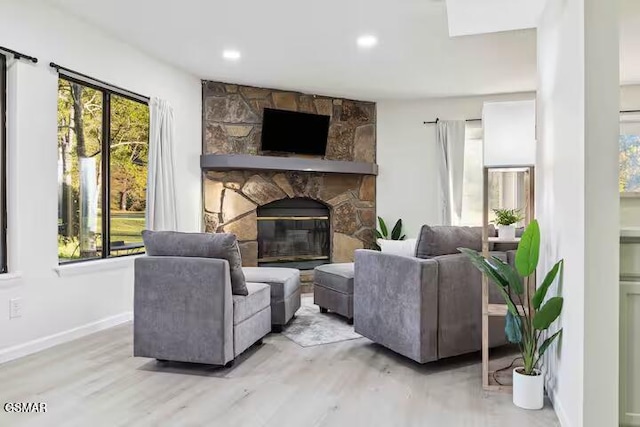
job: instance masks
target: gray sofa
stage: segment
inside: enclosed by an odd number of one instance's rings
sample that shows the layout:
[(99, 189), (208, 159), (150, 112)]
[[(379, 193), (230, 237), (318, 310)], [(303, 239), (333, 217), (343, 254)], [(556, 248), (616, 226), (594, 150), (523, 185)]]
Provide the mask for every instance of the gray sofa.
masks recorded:
[(212, 235), (162, 232), (154, 233), (145, 232), (144, 237), (148, 255), (135, 259), (134, 310), (134, 356), (147, 357), (163, 360), (223, 365), (228, 363), (271, 331), (270, 285), (263, 283), (244, 282), (235, 236), (220, 234)]
[[(481, 275), (465, 256), (457, 251), (456, 247), (467, 247), (478, 250), (482, 247), (481, 228), (461, 227), (435, 227), (423, 226), (416, 248), (416, 257), (407, 257), (366, 250), (357, 250), (355, 256), (354, 303), (354, 324), (356, 332), (396, 352), (420, 363), (424, 363), (480, 350), (482, 337)], [(505, 344), (504, 318), (491, 318), (490, 323), (491, 348)], [(502, 251), (495, 251), (491, 254), (507, 261), (513, 261), (513, 246), (501, 244)], [(491, 285), (490, 290), (490, 303), (502, 303), (502, 298)]]

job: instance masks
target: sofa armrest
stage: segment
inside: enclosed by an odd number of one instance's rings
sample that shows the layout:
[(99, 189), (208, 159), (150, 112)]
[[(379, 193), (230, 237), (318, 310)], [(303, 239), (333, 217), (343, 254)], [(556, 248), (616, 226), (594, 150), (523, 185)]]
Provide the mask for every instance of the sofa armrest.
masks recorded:
[(354, 298), (354, 325), (357, 332), (395, 351), (421, 363), (437, 359), (437, 314), (438, 288), (437, 284), (438, 266), (434, 260), (400, 256), (367, 250), (357, 250), (355, 254)]
[(229, 266), (227, 260), (189, 257), (147, 256), (135, 259), (134, 308), (134, 355), (176, 361), (216, 364), (222, 365), (233, 359), (233, 306)]

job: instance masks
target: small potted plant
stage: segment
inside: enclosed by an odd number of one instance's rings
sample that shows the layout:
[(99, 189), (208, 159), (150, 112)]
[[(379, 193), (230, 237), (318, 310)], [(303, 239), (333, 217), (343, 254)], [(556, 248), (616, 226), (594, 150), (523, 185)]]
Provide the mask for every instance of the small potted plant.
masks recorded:
[(526, 409), (542, 409), (544, 400), (544, 379), (540, 366), (544, 354), (556, 338), (562, 334), (562, 328), (552, 333), (546, 332), (561, 314), (564, 298), (557, 296), (546, 299), (547, 292), (563, 267), (563, 260), (558, 261), (546, 275), (534, 294), (528, 301), (523, 301), (524, 288), (523, 279), (532, 275), (536, 270), (538, 262), (540, 246), (540, 235), (538, 223), (534, 220), (529, 225), (523, 234), (516, 253), (515, 268), (496, 257), (485, 258), (479, 253), (471, 249), (459, 248), (461, 252), (468, 256), (474, 266), (486, 275), (496, 286), (505, 301), (507, 308), (505, 327), (506, 336), (509, 341), (519, 345), (523, 366), (513, 369), (513, 402), (516, 406)]
[(498, 238), (501, 240), (515, 240), (516, 236), (515, 229), (515, 224), (521, 221), (523, 218), (519, 209), (494, 209), (495, 217), (494, 223), (498, 226)]
[(381, 250), (380, 241), (389, 241), (387, 240), (399, 241), (404, 240), (406, 236), (402, 232), (402, 219), (398, 219), (391, 231), (391, 233), (389, 233), (387, 225), (383, 218), (379, 217), (378, 218), (379, 229), (375, 229), (376, 242), (374, 242), (374, 246), (377, 250)]

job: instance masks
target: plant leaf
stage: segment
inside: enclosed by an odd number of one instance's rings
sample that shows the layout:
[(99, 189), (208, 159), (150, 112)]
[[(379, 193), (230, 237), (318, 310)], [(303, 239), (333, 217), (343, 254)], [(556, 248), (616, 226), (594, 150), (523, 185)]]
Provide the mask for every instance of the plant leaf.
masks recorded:
[(507, 291), (509, 285), (508, 280), (504, 277), (494, 268), (489, 263), (487, 259), (486, 259), (476, 251), (466, 248), (458, 248), (459, 251), (467, 256), (475, 267), (488, 276), (490, 280), (494, 283), (501, 294), (511, 313), (517, 316), (519, 314)]
[(517, 308), (511, 299), (505, 288), (497, 285), (496, 286), (498, 290), (501, 294), (508, 308), (508, 312), (515, 316), (519, 316), (519, 312), (518, 312)]
[(484, 273), (495, 283), (501, 287), (505, 288), (508, 287), (508, 281), (503, 277), (489, 264), (488, 264), (486, 259), (476, 251), (466, 248), (458, 248), (459, 251), (467, 256), (475, 267), (479, 269), (483, 273)]
[(403, 235), (398, 239), (401, 240), (405, 240), (406, 236), (407, 235)]
[(381, 238), (387, 239), (388, 235), (388, 230), (385, 221), (380, 217), (378, 217), (379, 227), (380, 225), (380, 231), (383, 237)]
[(508, 311), (506, 316), (505, 331), (508, 341), (515, 344), (519, 344), (522, 340), (521, 321), (520, 317)]
[(391, 233), (391, 240), (400, 240), (400, 238), (402, 230), (402, 221), (403, 220), (399, 219), (394, 226)]
[(540, 330), (546, 330), (559, 316), (562, 310), (563, 302), (563, 297), (553, 297), (548, 300), (540, 310), (536, 312), (533, 318), (533, 325), (535, 329)]
[(562, 329), (560, 329), (551, 336), (545, 340), (539, 348), (538, 351), (538, 357), (542, 357), (548, 348), (557, 337), (562, 334)]
[(515, 263), (517, 271), (522, 277), (526, 277), (532, 274), (535, 270), (538, 264), (540, 244), (540, 232), (537, 220), (533, 220), (526, 228), (521, 238), (516, 254)]
[(384, 237), (379, 230), (376, 229), (375, 231), (374, 229), (376, 237), (378, 239), (384, 239)]
[(510, 288), (519, 295), (523, 293), (523, 285), (521, 277), (518, 274), (512, 267), (503, 261), (493, 255), (488, 261), (492, 266), (498, 270), (501, 275), (507, 279)]
[(540, 286), (536, 291), (532, 298), (532, 303), (535, 310), (539, 309), (543, 301), (550, 286), (553, 282), (559, 271), (563, 265), (563, 260), (559, 260), (547, 274), (545, 278)]

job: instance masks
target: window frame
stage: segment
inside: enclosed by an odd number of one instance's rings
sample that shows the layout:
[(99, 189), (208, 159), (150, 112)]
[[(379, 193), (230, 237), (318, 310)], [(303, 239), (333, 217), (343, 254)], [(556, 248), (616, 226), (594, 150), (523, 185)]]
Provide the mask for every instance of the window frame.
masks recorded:
[[(101, 165), (103, 176), (101, 183), (101, 193), (102, 212), (101, 225), (102, 249), (100, 257), (61, 261), (58, 254), (58, 263), (60, 266), (73, 264), (99, 261), (107, 259), (115, 259), (144, 254), (144, 252), (131, 254), (111, 255), (111, 218), (110, 197), (111, 175), (110, 153), (111, 143), (111, 97), (114, 95), (150, 107), (149, 100), (142, 101), (136, 94), (129, 95), (123, 89), (112, 90), (103, 84), (96, 84), (91, 82), (92, 78), (82, 79), (73, 77), (66, 74), (59, 73), (58, 80), (64, 80), (73, 83), (79, 84), (102, 93), (102, 128)], [(102, 83), (99, 79), (94, 81)]]
[(7, 214), (8, 209), (7, 204), (7, 168), (8, 164), (7, 159), (7, 104), (8, 100), (7, 89), (8, 72), (7, 71), (7, 56), (0, 52), (0, 102), (3, 106), (0, 109), (0, 160), (1, 164), (0, 181), (0, 208), (2, 219), (0, 222), (0, 248), (1, 252), (0, 259), (0, 274), (8, 273), (7, 234), (8, 223)]

